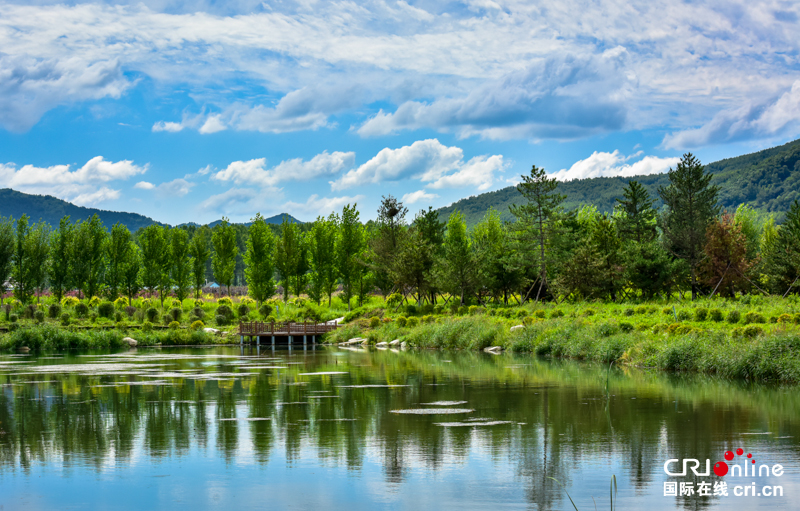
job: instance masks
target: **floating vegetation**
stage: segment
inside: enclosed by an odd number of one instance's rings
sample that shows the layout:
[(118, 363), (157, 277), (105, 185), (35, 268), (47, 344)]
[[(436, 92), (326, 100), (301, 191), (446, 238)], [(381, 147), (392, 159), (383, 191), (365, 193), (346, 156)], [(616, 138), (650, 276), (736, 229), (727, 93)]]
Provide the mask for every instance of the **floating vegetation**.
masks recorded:
[(419, 409), (410, 409), (390, 410), (391, 413), (400, 414), (425, 415), (448, 414), (459, 414), (472, 413), (476, 410), (472, 409), (450, 408), (423, 408)]
[(464, 421), (462, 422), (451, 422), (435, 423), (435, 425), (443, 427), (470, 427), (487, 426), (491, 426), (509, 424), (514, 424), (514, 421), (494, 421), (476, 422)]
[(425, 403), (420, 403), (421, 405), (428, 406), (449, 406), (467, 404), (467, 401), (437, 401), (433, 402)]

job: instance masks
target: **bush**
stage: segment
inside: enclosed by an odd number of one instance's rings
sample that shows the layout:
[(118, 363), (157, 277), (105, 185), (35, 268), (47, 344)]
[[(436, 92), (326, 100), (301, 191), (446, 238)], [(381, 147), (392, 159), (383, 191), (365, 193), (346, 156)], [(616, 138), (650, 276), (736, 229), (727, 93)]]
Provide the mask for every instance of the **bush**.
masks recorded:
[(69, 314), (65, 312), (66, 313), (61, 314), (60, 321), (61, 325), (64, 326), (68, 326), (70, 323), (70, 316)]
[(174, 321), (171, 315), (172, 314), (166, 313), (168, 314), (164, 314), (161, 318), (162, 323), (167, 326), (173, 321)]
[(91, 307), (95, 307), (99, 306), (101, 302), (102, 302), (100, 298), (96, 296), (94, 296), (89, 300), (88, 305)]
[(417, 305), (409, 304), (405, 306), (404, 311), (405, 309), (406, 314), (411, 315), (415, 315), (418, 311)]
[(113, 302), (116, 309), (120, 310), (127, 306), (128, 305), (128, 301), (127, 299), (123, 297), (119, 297)]
[(75, 313), (78, 317), (83, 318), (87, 316), (89, 309), (89, 308), (85, 303), (81, 302), (79, 302), (79, 303), (75, 305)]
[(217, 307), (216, 315), (221, 315), (225, 317), (227, 322), (232, 321), (234, 316), (232, 308), (229, 306), (224, 304)]
[(34, 319), (35, 319), (37, 323), (43, 323), (45, 319), (45, 315), (43, 311), (37, 309), (34, 313)]
[(62, 299), (61, 304), (65, 307), (75, 307), (80, 301), (75, 297), (65, 297), (63, 298)]
[(258, 311), (261, 316), (265, 318), (271, 315), (274, 309), (272, 305), (264, 303), (265, 304), (262, 304)]
[(143, 332), (149, 332), (153, 330), (153, 324), (149, 321), (144, 321), (141, 328)]
[(697, 308), (694, 313), (694, 317), (696, 321), (701, 322), (706, 321), (709, 315), (709, 313), (708, 309), (704, 308), (700, 307), (702, 308)]
[(632, 316), (636, 313), (635, 312), (633, 308), (628, 308), (624, 310), (623, 314), (626, 316)]
[(673, 313), (673, 309), (670, 307), (665, 307), (662, 309), (662, 313), (665, 315), (672, 315)]
[(585, 309), (583, 312), (583, 315), (587, 317), (592, 316), (596, 314), (596, 311), (590, 308), (589, 309)]
[(91, 312), (89, 316), (90, 322), (95, 323), (97, 323), (96, 322), (98, 318), (98, 314), (95, 312)]
[(120, 311), (116, 311), (114, 316), (115, 320), (116, 323), (122, 322), (124, 318), (124, 314)]
[(534, 311), (534, 315), (536, 318), (543, 319), (546, 317), (546, 313), (545, 310), (541, 309)]
[(380, 319), (377, 317), (372, 317), (371, 319), (370, 317), (369, 324), (370, 328), (377, 328), (379, 325), (380, 327)]
[(424, 315), (431, 314), (434, 310), (434, 306), (429, 303), (425, 303), (427, 304), (423, 304), (420, 308), (420, 313)]
[(407, 318), (402, 316), (399, 316), (396, 321), (399, 327), (406, 327), (407, 323)]
[(361, 307), (360, 308), (356, 308), (345, 314), (343, 320), (345, 323), (349, 323), (355, 319), (360, 317), (365, 313), (365, 309)]
[(438, 304), (434, 306), (434, 313), (439, 315), (444, 313), (445, 309), (444, 305), (440, 304)]
[(459, 308), (458, 306), (457, 313), (460, 315), (467, 315), (469, 310), (467, 306), (460, 306)]
[(57, 318), (61, 315), (62, 308), (59, 304), (55, 303), (51, 304), (48, 308), (48, 317), (52, 318), (53, 319)]
[(628, 333), (634, 330), (634, 325), (630, 323), (626, 322), (620, 322), (619, 327), (620, 331), (624, 333)]
[(717, 322), (721, 322), (723, 319), (723, 314), (721, 310), (717, 309), (711, 309), (709, 312), (709, 316), (712, 321)]
[(527, 316), (528, 316), (528, 311), (524, 309), (519, 309), (516, 313), (516, 317), (519, 318), (523, 318)]
[(174, 321), (179, 322), (180, 322), (183, 313), (182, 309), (178, 307), (175, 307), (170, 310), (169, 314)]
[(766, 320), (762, 314), (752, 311), (745, 314), (744, 319), (744, 324), (761, 324), (766, 323)]
[(204, 328), (204, 324), (202, 321), (198, 320), (193, 322), (190, 326), (191, 330), (195, 331), (200, 330)]
[(403, 300), (403, 296), (399, 293), (395, 292), (395, 293), (389, 295), (386, 299), (386, 304), (391, 307), (397, 307)]
[(554, 309), (550, 314), (550, 317), (553, 318), (559, 318), (564, 316), (564, 312), (563, 311), (558, 309)]
[(794, 322), (794, 319), (792, 315), (788, 314), (781, 314), (777, 319), (777, 323), (782, 324), (789, 324)]
[(426, 315), (421, 318), (421, 323), (424, 324), (429, 324), (434, 322), (435, 321), (435, 317), (432, 315)]
[(23, 308), (23, 318), (28, 319), (33, 319), (34, 317), (34, 313), (37, 309), (35, 305), (31, 304), (30, 304)]
[(177, 321), (171, 321), (168, 325), (168, 327), (172, 330), (176, 330), (180, 328), (180, 323)]
[(256, 301), (252, 298), (248, 296), (245, 296), (240, 299), (240, 303), (249, 304), (247, 305), (252, 305), (256, 303)]
[(232, 307), (233, 304), (231, 299), (228, 297), (221, 297), (216, 303), (220, 306), (225, 306)]
[(137, 308), (133, 306), (125, 306), (124, 311), (127, 315), (131, 319), (137, 311)]
[(193, 308), (191, 313), (192, 315), (202, 321), (205, 317), (205, 313), (204, 309), (198, 306), (197, 306)]
[(729, 312), (726, 317), (726, 321), (729, 323), (734, 324), (739, 322), (741, 317), (741, 315), (739, 311), (734, 309)]
[(228, 317), (222, 314), (217, 314), (215, 317), (215, 321), (217, 325), (223, 326), (228, 324), (229, 322)]
[(113, 302), (105, 301), (100, 303), (97, 307), (99, 316), (106, 318), (110, 318), (114, 315), (115, 308)]
[(481, 308), (475, 305), (473, 305), (468, 307), (468, 314), (471, 315), (476, 315), (480, 309)]
[(742, 332), (744, 336), (751, 339), (763, 335), (764, 331), (760, 326), (753, 325), (749, 325), (744, 328)]
[(240, 303), (237, 307), (237, 312), (240, 319), (245, 317), (249, 314), (250, 310), (250, 309), (247, 303)]
[(688, 321), (691, 319), (691, 315), (686, 311), (682, 310), (677, 313), (677, 317), (678, 321)]
[(158, 314), (159, 314), (157, 309), (153, 307), (151, 307), (147, 309), (146, 314), (146, 318), (148, 322), (154, 323), (156, 322), (158, 318)]
[(419, 324), (419, 319), (416, 317), (410, 317), (412, 318), (408, 318), (407, 323), (406, 323), (409, 328), (413, 328), (418, 326)]
[(647, 308), (643, 306), (640, 306), (636, 308), (635, 313), (638, 314), (645, 314), (648, 312)]

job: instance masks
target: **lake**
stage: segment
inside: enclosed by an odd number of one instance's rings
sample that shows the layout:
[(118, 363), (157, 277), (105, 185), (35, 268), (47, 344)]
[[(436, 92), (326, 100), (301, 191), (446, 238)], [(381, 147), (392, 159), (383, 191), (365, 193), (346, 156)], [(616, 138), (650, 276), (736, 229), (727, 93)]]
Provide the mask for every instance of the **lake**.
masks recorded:
[[(747, 384), (694, 375), (681, 375), (511, 355), (459, 352), (342, 349), (312, 346), (291, 351), (233, 347), (141, 349), (122, 352), (0, 356), (0, 510), (35, 509), (163, 510), (186, 509), (453, 509), (573, 510), (567, 491), (579, 510), (609, 509), (609, 482), (616, 477), (618, 509), (800, 509), (800, 394), (796, 388)], [(723, 461), (730, 470), (723, 478), (713, 474)]]

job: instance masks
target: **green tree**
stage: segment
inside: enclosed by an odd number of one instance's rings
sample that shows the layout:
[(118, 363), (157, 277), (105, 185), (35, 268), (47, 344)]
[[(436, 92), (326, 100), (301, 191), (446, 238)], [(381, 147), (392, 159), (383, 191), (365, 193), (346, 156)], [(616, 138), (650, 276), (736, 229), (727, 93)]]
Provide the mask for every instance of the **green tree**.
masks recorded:
[(547, 259), (548, 241), (555, 229), (557, 221), (565, 196), (555, 193), (558, 184), (556, 179), (548, 177), (544, 170), (533, 165), (531, 171), (530, 176), (522, 175), (522, 182), (516, 186), (518, 192), (527, 200), (525, 204), (509, 206), (510, 211), (517, 220), (516, 229), (521, 242), (534, 246), (538, 252), (538, 258), (539, 270), (538, 275), (539, 287), (536, 297), (537, 302), (547, 288)]
[(236, 229), (229, 222), (227, 218), (223, 217), (221, 222), (213, 229), (212, 236), (212, 245), (213, 249), (212, 258), (212, 266), (215, 279), (218, 284), (223, 285), (227, 287), (228, 294), (230, 297), (230, 288), (233, 281), (238, 251), (238, 247), (236, 241)]
[(191, 261), (192, 282), (195, 290), (195, 298), (200, 298), (200, 294), (206, 281), (206, 273), (207, 263), (210, 256), (210, 251), (208, 245), (207, 227), (203, 226), (195, 231), (189, 243), (189, 254)]
[(359, 220), (359, 214), (356, 204), (344, 206), (340, 219), (339, 228), (339, 236), (337, 237), (336, 252), (338, 272), (342, 279), (344, 297), (350, 311), (350, 301), (354, 293), (354, 285), (358, 285), (363, 267), (358, 261), (365, 247), (364, 240), (364, 229)]
[(169, 230), (170, 254), (170, 272), (171, 282), (174, 286), (176, 296), (181, 302), (188, 296), (192, 278), (191, 271), (191, 262), (189, 258), (189, 238), (188, 233), (184, 228), (177, 227)]
[(132, 239), (131, 233), (125, 225), (117, 223), (112, 228), (106, 247), (106, 255), (108, 263), (105, 278), (106, 283), (108, 287), (108, 294), (111, 300), (115, 300), (119, 295), (122, 284), (124, 267), (129, 257), (130, 244)]
[(244, 257), (245, 267), (245, 276), (248, 287), (248, 294), (261, 305), (266, 300), (273, 296), (276, 288), (273, 276), (275, 271), (274, 257), (276, 244), (274, 236), (259, 212), (250, 224)]
[(73, 270), (73, 281), (78, 289), (82, 291), (84, 296), (90, 298), (98, 295), (103, 278), (103, 272), (105, 268), (105, 249), (108, 233), (98, 216), (94, 214), (91, 218), (76, 225), (72, 254)]
[(477, 285), (496, 297), (502, 297), (503, 303), (508, 304), (509, 293), (516, 289), (520, 282), (520, 273), (517, 266), (512, 247), (512, 242), (508, 230), (501, 220), (499, 212), (491, 207), (484, 217), (475, 227), (472, 232), (472, 239), (476, 262), (475, 268)]
[(800, 275), (800, 203), (796, 199), (786, 216), (784, 221), (778, 230), (772, 257), (772, 270), (777, 291), (784, 295), (787, 290), (794, 294), (800, 293), (800, 286), (798, 282)]
[[(164, 283), (169, 281), (169, 244), (166, 233), (164, 228), (156, 224), (152, 224), (142, 230), (138, 238), (141, 249), (142, 264), (141, 279), (142, 285), (151, 293), (165, 288)], [(163, 308), (163, 291), (160, 295), (162, 310)]]
[(427, 210), (420, 210), (414, 218), (413, 226), (418, 232), (421, 238), (429, 249), (423, 260), (424, 274), (426, 278), (423, 286), (426, 290), (426, 294), (429, 298), (431, 303), (435, 303), (437, 290), (434, 285), (433, 272), (435, 263), (442, 255), (446, 223), (440, 220), (438, 212), (429, 207)]
[(142, 250), (132, 241), (130, 241), (125, 259), (121, 263), (121, 286), (129, 300), (129, 306), (131, 306), (133, 297), (141, 290), (142, 286), (141, 274), (142, 272)]
[(298, 271), (302, 266), (301, 260), (303, 256), (303, 250), (300, 230), (298, 225), (290, 220), (285, 215), (280, 228), (281, 232), (275, 251), (275, 264), (280, 276), (284, 301), (288, 300), (289, 294), (294, 287), (297, 294), (298, 289), (297, 280), (299, 278)]
[(743, 290), (749, 287), (746, 277), (754, 264), (747, 256), (747, 238), (742, 229), (742, 225), (736, 223), (732, 215), (726, 214), (713, 220), (708, 226), (704, 251), (706, 256), (700, 268), (704, 280), (709, 287), (719, 289), (720, 294), (727, 292), (730, 297), (734, 297), (737, 290)]
[(309, 240), (309, 258), (311, 273), (311, 286), (313, 294), (317, 296), (317, 300), (321, 301), (322, 295), (327, 295), (329, 307), (331, 304), (332, 294), (336, 286), (338, 275), (336, 260), (336, 244), (338, 217), (332, 213), (327, 219), (321, 216), (317, 218), (308, 234)]
[(622, 190), (623, 198), (618, 200), (617, 208), (623, 213), (617, 217), (617, 225), (621, 238), (639, 243), (649, 242), (657, 236), (657, 213), (653, 205), (655, 201), (650, 195), (646, 188), (637, 181), (631, 179)]
[(15, 244), (14, 223), (13, 218), (9, 217), (8, 218), (0, 217), (0, 305), (3, 305), (3, 297), (7, 291), (6, 284), (12, 276), (15, 252)]
[(704, 248), (706, 241), (706, 234), (709, 223), (715, 218), (719, 210), (717, 203), (718, 187), (711, 185), (711, 174), (705, 172), (704, 167), (691, 153), (685, 153), (675, 169), (670, 169), (668, 175), (669, 185), (657, 190), (667, 208), (660, 220), (666, 246), (670, 252), (687, 263), (690, 269), (692, 300), (696, 299), (698, 288), (697, 270), (704, 256)]
[(30, 256), (27, 252), (28, 240), (30, 234), (29, 217), (23, 214), (16, 224), (16, 247), (12, 275), (15, 285), (14, 295), (21, 303), (27, 303), (31, 296), (33, 291), (33, 286), (31, 282), (31, 268), (32, 262)]
[(49, 264), (50, 248), (50, 225), (44, 222), (39, 222), (33, 226), (25, 242), (26, 246), (25, 251), (30, 263), (28, 278), (32, 289), (37, 290), (37, 303), (39, 303), (42, 292), (45, 286)]
[(446, 284), (445, 288), (454, 295), (460, 296), (460, 304), (464, 305), (464, 295), (471, 291), (475, 276), (475, 262), (469, 237), (467, 233), (464, 216), (458, 210), (450, 215), (447, 223), (443, 246), (443, 255), (441, 259), (443, 280)]
[(404, 235), (405, 219), (408, 209), (392, 195), (383, 196), (376, 221), (375, 231), (370, 239), (369, 246), (371, 253), (369, 257), (370, 261), (370, 268), (375, 277), (375, 284), (385, 296), (390, 293), (395, 284), (391, 275), (391, 268), (394, 266), (400, 244)]
[(598, 215), (591, 226), (590, 241), (596, 249), (603, 278), (600, 284), (600, 294), (609, 298), (613, 301), (617, 300), (618, 294), (624, 286), (625, 269), (623, 264), (622, 245), (614, 220), (607, 215)]
[(74, 227), (70, 222), (70, 216), (64, 216), (59, 223), (59, 228), (52, 233), (50, 242), (52, 250), (50, 269), (50, 287), (52, 292), (60, 302), (65, 292), (71, 289), (73, 280), (72, 277), (72, 245), (74, 242)]

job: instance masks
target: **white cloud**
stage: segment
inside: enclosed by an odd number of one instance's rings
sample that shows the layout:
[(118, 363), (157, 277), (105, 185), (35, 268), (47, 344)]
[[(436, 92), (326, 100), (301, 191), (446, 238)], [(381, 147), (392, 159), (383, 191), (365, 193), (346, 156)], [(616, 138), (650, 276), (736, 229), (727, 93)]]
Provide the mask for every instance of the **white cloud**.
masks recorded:
[(149, 190), (156, 188), (156, 187), (157, 186), (152, 183), (145, 181), (141, 181), (139, 182), (135, 183), (134, 188), (138, 189)]
[(71, 165), (56, 165), (48, 167), (37, 167), (33, 165), (25, 165), (18, 168), (14, 163), (0, 164), (0, 180), (7, 186), (21, 192), (52, 195), (73, 202), (80, 201), (83, 205), (119, 198), (119, 191), (105, 187), (99, 188), (100, 185), (114, 181), (121, 181), (146, 172), (149, 165), (138, 166), (129, 160), (114, 162), (105, 160), (102, 156), (96, 156), (76, 170), (71, 170)]
[(178, 132), (183, 131), (184, 127), (181, 123), (158, 121), (153, 125), (152, 130), (154, 132)]
[(134, 188), (146, 190), (154, 190), (159, 196), (168, 197), (181, 197), (187, 195), (195, 185), (195, 183), (193, 183), (186, 178), (179, 178), (171, 181), (162, 183), (158, 185), (144, 181), (139, 182), (134, 185)]
[(234, 161), (226, 168), (212, 175), (212, 179), (220, 181), (232, 181), (236, 184), (251, 184), (261, 186), (274, 186), (282, 182), (295, 181), (308, 181), (325, 176), (331, 176), (353, 167), (355, 160), (355, 153), (335, 151), (331, 153), (324, 151), (309, 160), (298, 158), (282, 161), (274, 167), (267, 169), (266, 159), (262, 158), (245, 161)]
[(487, 189), (493, 182), (495, 171), (501, 171), (504, 167), (501, 155), (475, 157), (465, 163), (463, 159), (463, 149), (453, 146), (448, 148), (435, 139), (427, 139), (396, 149), (384, 148), (374, 157), (357, 168), (346, 173), (340, 179), (331, 182), (332, 190), (340, 190), (362, 185), (409, 179), (417, 179), (434, 188), (474, 186), (481, 190)]
[(406, 204), (413, 204), (417, 203), (421, 201), (429, 202), (440, 196), (433, 194), (428, 193), (423, 189), (414, 192), (408, 193), (403, 195), (401, 201)]
[(790, 89), (771, 101), (757, 104), (749, 104), (740, 108), (722, 111), (716, 114), (713, 119), (699, 128), (681, 131), (667, 135), (664, 139), (663, 144), (665, 148), (679, 149), (696, 147), (712, 144), (776, 137), (787, 133), (793, 136), (800, 132), (800, 79), (792, 84)]
[(281, 211), (289, 213), (296, 217), (305, 218), (314, 218), (320, 215), (327, 216), (332, 212), (341, 210), (346, 204), (355, 204), (362, 200), (366, 197), (362, 195), (335, 197), (319, 197), (316, 193), (309, 197), (305, 203), (300, 203), (289, 201), (280, 206)]
[(552, 177), (561, 181), (570, 181), (576, 179), (580, 179), (600, 177), (627, 177), (656, 174), (666, 172), (680, 161), (679, 157), (662, 158), (653, 156), (647, 156), (631, 164), (624, 162), (641, 154), (639, 153), (626, 158), (616, 149), (613, 153), (603, 152), (594, 152), (587, 158), (576, 162), (568, 169), (563, 169), (550, 175)]

